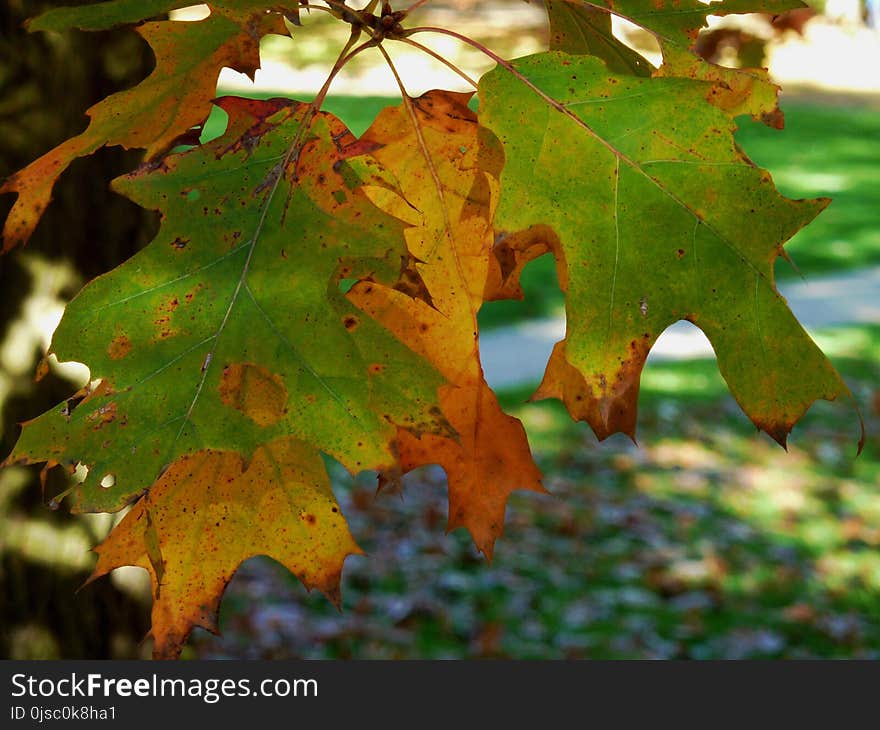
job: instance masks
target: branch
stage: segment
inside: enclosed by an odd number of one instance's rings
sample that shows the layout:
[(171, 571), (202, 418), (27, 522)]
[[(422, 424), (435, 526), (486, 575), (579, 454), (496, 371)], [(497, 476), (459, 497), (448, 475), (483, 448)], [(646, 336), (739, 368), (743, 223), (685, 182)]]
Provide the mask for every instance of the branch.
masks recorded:
[(391, 39), (414, 47), (429, 55), (444, 64), (476, 89), (478, 86), (477, 82), (450, 61), (428, 47), (422, 44), (405, 37)]

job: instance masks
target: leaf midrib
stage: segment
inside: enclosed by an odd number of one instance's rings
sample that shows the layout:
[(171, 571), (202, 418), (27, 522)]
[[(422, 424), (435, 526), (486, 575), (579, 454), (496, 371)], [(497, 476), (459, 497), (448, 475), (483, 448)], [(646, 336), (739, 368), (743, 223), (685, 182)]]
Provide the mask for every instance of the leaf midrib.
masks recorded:
[[(568, 108), (567, 103), (559, 101), (539, 87), (523, 74), (521, 81), (525, 81), (527, 86), (554, 109), (565, 116), (610, 152), (620, 161), (651, 182), (656, 188), (708, 228), (723, 243), (733, 252), (778, 296), (775, 288), (769, 283), (765, 274), (758, 269), (745, 253), (738, 248), (735, 243), (721, 233), (712, 223), (701, 216), (662, 182), (650, 174), (637, 162), (618, 149), (611, 143), (592, 129), (586, 122)], [(542, 142), (547, 135), (550, 123), (549, 117), (544, 131), (541, 136)], [(605, 101), (610, 101), (615, 97), (611, 97)]]
[[(303, 136), (314, 116), (314, 108), (310, 107), (305, 113), (287, 151), (279, 163), (268, 171), (267, 176), (272, 175), (277, 168), (277, 173), (271, 187), (264, 199), (257, 224), (249, 242), (242, 247), (250, 246), (238, 280), (230, 296), (228, 305), (218, 328), (211, 337), (214, 341), (211, 350), (207, 353), (205, 363), (192, 400), (183, 417), (181, 425), (166, 453), (163, 463), (169, 461), (173, 454), (187, 425), (191, 422), (191, 418), (205, 385), (208, 375), (215, 363), (218, 346), (242, 289), (247, 289), (246, 281), (258, 242), (265, 226), (269, 210), (283, 178), (288, 164), (295, 156), (301, 144)], [(330, 385), (320, 379), (323, 386), (332, 392)]]

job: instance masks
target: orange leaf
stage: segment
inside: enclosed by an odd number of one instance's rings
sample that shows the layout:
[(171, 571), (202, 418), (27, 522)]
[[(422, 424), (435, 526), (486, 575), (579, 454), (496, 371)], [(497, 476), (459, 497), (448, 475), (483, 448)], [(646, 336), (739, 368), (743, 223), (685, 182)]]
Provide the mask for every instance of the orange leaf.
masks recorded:
[(412, 224), (407, 231), (407, 244), (417, 262), (416, 268), (430, 294), (432, 304), (371, 283), (357, 284), (348, 297), (434, 365), (450, 384), (440, 390), (440, 406), (459, 438), (425, 434), (419, 437), (400, 429), (397, 445), (403, 472), (434, 462), (444, 467), (449, 481), (450, 514), (448, 528), (467, 527), (479, 549), (491, 559), (494, 542), (501, 535), (507, 498), (516, 488), (544, 492), (539, 471), (533, 462), (524, 430), (519, 420), (504, 414), (484, 378), (479, 358), (477, 316), (490, 274), (490, 250), (493, 240), (491, 218), (497, 198), (498, 180), (502, 158), (496, 141), (478, 127), (475, 115), (466, 107), (470, 95), (432, 91), (399, 107), (385, 110), (352, 151), (367, 151), (398, 179), (403, 198), (381, 188), (366, 191), (382, 209)]
[(177, 459), (97, 549), (99, 559), (90, 581), (126, 564), (148, 569), (153, 586), (152, 632), (155, 658), (173, 658), (178, 656), (193, 626), (201, 626), (216, 633), (218, 608), (225, 587), (243, 560), (262, 553), (276, 559), (296, 575), (308, 589), (317, 587), (337, 605), (340, 599), (339, 582), (345, 557), (360, 553), (334, 498), (319, 454), (300, 442), (286, 436), (257, 449), (247, 466), (238, 452), (206, 450)]
[(199, 22), (148, 22), (135, 30), (150, 44), (156, 58), (156, 68), (147, 78), (134, 88), (114, 94), (87, 110), (90, 121), (85, 131), (51, 150), (6, 180), (0, 188), (0, 194), (17, 193), (18, 197), (4, 225), (2, 249), (3, 253), (28, 240), (52, 198), (52, 191), (58, 178), (76, 158), (92, 154), (104, 145), (120, 145), (129, 149), (144, 148), (148, 159), (167, 151), (181, 136), (204, 122), (210, 111), (220, 70), (227, 66), (252, 76), (259, 65), (259, 38), (266, 33), (286, 33), (281, 15), (258, 12), (250, 19), (237, 22), (218, 14)]

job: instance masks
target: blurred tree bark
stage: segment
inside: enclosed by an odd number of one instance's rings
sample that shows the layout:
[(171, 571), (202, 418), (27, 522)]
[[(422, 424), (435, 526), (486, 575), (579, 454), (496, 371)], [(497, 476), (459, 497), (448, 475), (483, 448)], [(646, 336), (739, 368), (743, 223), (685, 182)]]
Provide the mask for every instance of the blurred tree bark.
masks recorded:
[[(82, 131), (88, 123), (84, 111), (105, 96), (138, 83), (153, 67), (152, 51), (130, 28), (97, 33), (29, 33), (22, 27), (25, 19), (56, 5), (72, 4), (64, 1), (7, 0), (0, 5), (0, 179), (22, 167), (63, 140)], [(29, 257), (70, 264), (80, 278), (72, 289), (123, 262), (151, 239), (157, 227), (156, 217), (110, 191), (106, 181), (137, 166), (141, 153), (111, 147), (74, 163), (57, 184), (54, 200), (27, 247), (0, 258), (0, 343), (5, 341), (35, 283), (26, 265)], [(110, 581), (100, 581), (75, 594), (87, 574), (31, 562), (0, 537), (0, 657), (106, 658), (137, 655), (137, 644), (148, 629), (143, 606), (113, 587)], [(0, 460), (10, 451), (19, 433), (18, 423), (43, 412), (71, 394), (71, 383), (51, 375), (35, 384), (31, 377), (11, 376), (12, 387), (5, 402), (1, 402)], [(39, 520), (58, 532), (76, 521), (63, 508), (54, 514), (46, 508), (35, 470), (28, 484), (0, 502), (2, 520)], [(4, 220), (14, 200), (13, 196), (0, 197), (0, 220)], [(35, 367), (39, 354), (35, 349), (29, 354)], [(76, 291), (62, 293), (68, 300)], [(59, 487), (50, 483), (50, 494)]]

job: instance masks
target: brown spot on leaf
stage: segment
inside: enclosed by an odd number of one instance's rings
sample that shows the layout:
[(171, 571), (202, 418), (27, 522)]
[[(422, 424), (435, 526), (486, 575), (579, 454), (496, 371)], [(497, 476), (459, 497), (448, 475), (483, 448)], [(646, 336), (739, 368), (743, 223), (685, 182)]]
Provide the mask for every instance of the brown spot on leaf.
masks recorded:
[(394, 285), (394, 289), (401, 292), (414, 299), (420, 299), (430, 306), (434, 305), (433, 300), (427, 286), (416, 268), (417, 261), (414, 258), (410, 257), (402, 261), (401, 269), (399, 279)]
[(204, 284), (200, 283), (191, 291), (185, 294), (184, 297), (184, 302), (187, 304), (191, 303), (200, 290), (204, 288)]
[(221, 401), (226, 405), (240, 411), (258, 425), (265, 427), (273, 425), (285, 416), (288, 393), (283, 380), (279, 375), (272, 373), (262, 366), (250, 363), (235, 363), (225, 367), (218, 387)]
[(350, 331), (354, 331), (359, 325), (359, 320), (356, 316), (352, 315), (348, 315), (343, 319), (343, 323), (346, 329)]
[[(168, 338), (175, 334), (177, 330), (171, 326), (171, 319), (170, 315), (166, 314), (157, 318), (154, 322), (157, 330), (154, 341)], [(173, 311), (176, 306), (169, 301), (160, 307), (160, 311)]]
[(769, 112), (765, 112), (761, 114), (760, 118), (763, 123), (771, 128), (780, 129), (784, 129), (784, 116), (782, 111), (778, 107)]
[(130, 352), (132, 348), (131, 340), (125, 335), (120, 334), (113, 339), (107, 349), (107, 353), (110, 358), (114, 360), (118, 360), (127, 356)]
[(86, 420), (94, 424), (92, 429), (98, 430), (107, 424), (115, 420), (117, 412), (117, 406), (116, 402), (111, 402), (101, 406), (86, 417)]

